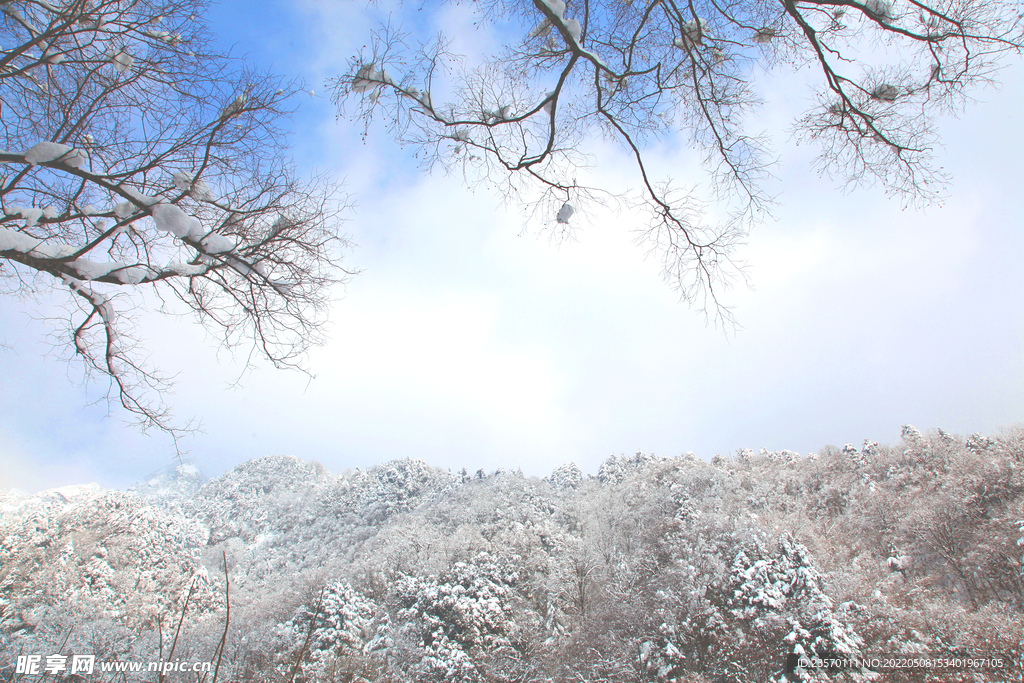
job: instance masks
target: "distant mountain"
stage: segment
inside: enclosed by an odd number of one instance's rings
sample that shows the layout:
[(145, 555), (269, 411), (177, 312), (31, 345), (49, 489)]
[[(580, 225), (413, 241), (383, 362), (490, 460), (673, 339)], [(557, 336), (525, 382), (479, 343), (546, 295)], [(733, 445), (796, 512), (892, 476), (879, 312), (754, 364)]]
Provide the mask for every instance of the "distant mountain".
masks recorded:
[[(799, 664), (799, 656), (962, 652), (1012, 655), (1013, 669), (883, 673), (883, 681), (1019, 680), (1024, 598), (1024, 433), (962, 439), (940, 431), (926, 436), (908, 426), (898, 445), (828, 448), (804, 458), (794, 452), (745, 451), (707, 463), (694, 457), (611, 456), (591, 478), (569, 463), (542, 480), (507, 471), (452, 474), (411, 458), (332, 476), (318, 464), (287, 456), (260, 457), (208, 481), (191, 462), (163, 469), (121, 493), (86, 484), (38, 493), (0, 492), (0, 670), (8, 680), (39, 680), (17, 668), (19, 655), (86, 654), (105, 662), (208, 661), (222, 681), (836, 681), (837, 673)], [(157, 681), (157, 673), (139, 673), (126, 680)], [(197, 680), (174, 671), (165, 680)], [(113, 673), (97, 673), (92, 680), (115, 680)], [(843, 673), (870, 680), (870, 670)]]

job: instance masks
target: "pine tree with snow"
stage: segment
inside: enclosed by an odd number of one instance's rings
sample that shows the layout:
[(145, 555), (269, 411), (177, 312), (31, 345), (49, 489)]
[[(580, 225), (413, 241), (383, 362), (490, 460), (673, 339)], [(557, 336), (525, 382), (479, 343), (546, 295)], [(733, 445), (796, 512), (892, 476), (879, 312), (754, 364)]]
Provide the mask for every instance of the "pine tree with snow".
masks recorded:
[[(810, 657), (853, 656), (859, 653), (863, 641), (845, 620), (851, 610), (858, 609), (854, 603), (844, 603), (836, 609), (831, 598), (824, 592), (821, 578), (806, 548), (785, 533), (771, 550), (756, 542), (739, 551), (733, 561), (725, 591), (730, 616), (768, 645), (769, 651)], [(781, 668), (773, 674), (775, 680), (825, 681), (828, 674), (819, 671), (798, 669), (791, 679)]]

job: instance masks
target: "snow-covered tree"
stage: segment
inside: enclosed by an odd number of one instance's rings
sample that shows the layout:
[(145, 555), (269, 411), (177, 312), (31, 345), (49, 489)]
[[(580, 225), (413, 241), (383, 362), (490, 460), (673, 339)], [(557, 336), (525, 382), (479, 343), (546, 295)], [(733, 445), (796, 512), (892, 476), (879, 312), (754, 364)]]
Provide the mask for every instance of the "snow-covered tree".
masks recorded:
[[(852, 656), (858, 654), (863, 641), (847, 622), (847, 612), (858, 607), (852, 603), (843, 603), (837, 607), (823, 589), (821, 578), (806, 548), (787, 535), (782, 535), (775, 549), (766, 549), (757, 544), (752, 544), (738, 553), (732, 564), (726, 589), (727, 603), (730, 615), (748, 628), (748, 636), (768, 646), (768, 652), (780, 653), (784, 651), (809, 657)], [(818, 680), (818, 672), (797, 670), (795, 680)], [(785, 672), (777, 671), (773, 680), (786, 681)], [(827, 674), (821, 674), (821, 680), (827, 680)]]
[(177, 436), (187, 425), (171, 419), (164, 397), (167, 380), (140, 352), (132, 315), (141, 309), (191, 313), (228, 347), (246, 345), (277, 367), (300, 367), (307, 348), (320, 342), (331, 286), (348, 275), (337, 264), (345, 240), (336, 234), (340, 205), (329, 181), (298, 182), (288, 158), (282, 125), (297, 86), (251, 70), (212, 49), (201, 0), (167, 3), (154, 0), (64, 0), (54, 3), (16, 0), (3, 4), (0, 25), (0, 95), (3, 99), (0, 194), (0, 286), (5, 295), (43, 302), (69, 302), (69, 315), (59, 320), (54, 342), (90, 374), (109, 380), (108, 398), (133, 414), (142, 428), (156, 427)]
[(352, 680), (358, 680), (355, 675), (361, 672), (364, 677), (384, 665), (385, 648), (392, 646), (387, 612), (371, 600), (359, 594), (347, 582), (338, 581), (324, 587), (314, 604), (304, 605), (291, 620), (279, 626), (279, 632), (292, 647), (284, 651), (281, 663), (282, 673), (289, 674), (298, 658), (303, 680), (321, 681), (332, 680), (344, 668)]
[[(389, 25), (376, 32), (332, 85), (339, 106), (354, 102), (354, 115), (368, 122), (379, 115), (400, 144), (417, 146), (426, 164), (461, 169), (468, 180), (496, 185), (505, 198), (532, 206), (531, 218), (559, 233), (569, 232), (588, 206), (619, 197), (618, 190), (587, 183), (587, 141), (596, 135), (614, 139), (636, 164), (637, 193), (628, 195), (627, 204), (642, 207), (648, 225), (638, 228), (643, 240), (663, 259), (664, 274), (686, 300), (723, 315), (719, 289), (738, 274), (733, 253), (751, 225), (760, 221), (773, 202), (763, 186), (774, 158), (754, 116), (764, 96), (761, 78), (766, 72), (811, 66), (820, 78), (816, 104), (795, 123), (799, 138), (820, 147), (816, 165), (848, 186), (878, 183), (912, 203), (941, 197), (946, 174), (930, 162), (937, 139), (934, 116), (961, 107), (973, 86), (990, 81), (1003, 55), (1022, 46), (1017, 5), (1007, 0), (911, 0), (788, 0), (782, 3), (642, 0), (492, 0), (473, 4), (478, 25), (487, 27), (500, 47), (491, 54), (465, 59), (453, 52), (454, 37), (443, 32), (430, 42)], [(676, 132), (698, 152), (713, 189), (706, 196), (657, 178), (648, 158), (652, 143)], [(426, 15), (436, 11), (440, 23), (448, 10), (439, 1), (417, 8)], [(708, 219), (705, 202), (716, 201), (717, 225)]]
[(547, 479), (549, 483), (554, 489), (559, 490), (569, 489), (578, 487), (583, 479), (583, 475), (581, 471), (575, 463), (570, 462), (554, 469)]
[(451, 570), (437, 577), (408, 577), (399, 581), (395, 589), (397, 602), (395, 642), (403, 651), (408, 673), (416, 681), (474, 683), (482, 681), (518, 680), (509, 672), (520, 671), (524, 666), (520, 642), (522, 631), (529, 626), (516, 620), (516, 586), (520, 579), (513, 565), (482, 552), (469, 563), (456, 563)]

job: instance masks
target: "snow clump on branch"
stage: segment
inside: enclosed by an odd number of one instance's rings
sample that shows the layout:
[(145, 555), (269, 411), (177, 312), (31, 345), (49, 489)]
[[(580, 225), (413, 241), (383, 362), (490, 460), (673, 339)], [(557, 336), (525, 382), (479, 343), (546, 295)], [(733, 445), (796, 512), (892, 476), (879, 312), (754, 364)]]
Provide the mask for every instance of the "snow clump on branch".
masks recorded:
[(862, 6), (869, 12), (885, 19), (893, 19), (893, 3), (889, 0), (864, 0)]
[(178, 238), (197, 237), (202, 236), (202, 227), (199, 220), (187, 215), (181, 208), (175, 205), (161, 202), (152, 207), (152, 214), (158, 230), (169, 232)]
[(122, 73), (131, 68), (134, 60), (133, 57), (122, 50), (110, 57), (110, 60), (115, 70)]
[(883, 84), (876, 87), (871, 93), (871, 98), (877, 100), (889, 102), (892, 102), (896, 100), (899, 93), (897, 88), (889, 84)]
[(699, 18), (688, 22), (683, 27), (683, 37), (675, 39), (673, 43), (677, 48), (689, 50), (700, 44), (706, 34), (707, 26), (706, 20)]
[(25, 227), (32, 227), (37, 225), (40, 218), (53, 218), (57, 215), (55, 207), (49, 206), (44, 208), (32, 207), (25, 207), (15, 206), (11, 208), (13, 215), (18, 215), (26, 221)]
[(227, 119), (242, 113), (248, 101), (248, 95), (245, 93), (239, 93), (234, 99), (222, 112), (221, 117), (223, 119)]
[(566, 201), (559, 210), (556, 217), (556, 222), (562, 224), (567, 224), (574, 211), (574, 207)]
[(63, 144), (46, 141), (40, 141), (24, 152), (25, 161), (31, 165), (58, 162), (70, 168), (79, 168), (88, 162), (88, 155), (84, 150), (76, 149)]
[(393, 86), (394, 82), (384, 69), (377, 71), (374, 64), (370, 63), (362, 66), (353, 80), (352, 87), (352, 91), (361, 93), (369, 91), (372, 93), (376, 93), (384, 83), (389, 84)]
[(172, 173), (172, 178), (175, 188), (184, 191), (189, 191), (194, 198), (204, 201), (212, 201), (212, 193), (208, 185), (201, 179), (195, 180), (192, 174), (182, 171)]

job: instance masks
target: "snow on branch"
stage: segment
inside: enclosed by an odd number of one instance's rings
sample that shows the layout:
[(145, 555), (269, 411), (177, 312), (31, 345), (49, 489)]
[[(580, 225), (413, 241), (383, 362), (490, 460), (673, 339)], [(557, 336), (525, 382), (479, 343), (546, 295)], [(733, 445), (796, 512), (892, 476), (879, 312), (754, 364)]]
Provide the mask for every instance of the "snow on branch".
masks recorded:
[(71, 168), (78, 168), (88, 163), (88, 155), (84, 150), (74, 149), (66, 145), (58, 143), (43, 141), (35, 144), (24, 153), (25, 161), (31, 165), (47, 163), (59, 163)]

